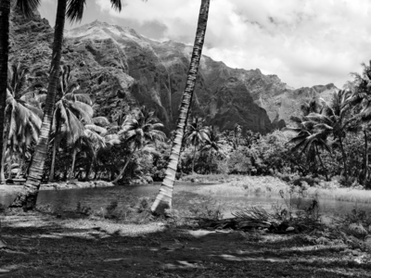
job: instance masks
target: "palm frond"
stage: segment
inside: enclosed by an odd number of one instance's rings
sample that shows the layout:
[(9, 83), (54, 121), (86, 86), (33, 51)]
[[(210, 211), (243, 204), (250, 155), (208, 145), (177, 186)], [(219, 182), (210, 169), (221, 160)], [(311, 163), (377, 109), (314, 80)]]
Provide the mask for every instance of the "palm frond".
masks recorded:
[(90, 131), (98, 133), (100, 135), (105, 136), (107, 132), (107, 129), (93, 124), (88, 124), (84, 126), (86, 127), (85, 128), (90, 130)]
[(98, 147), (104, 148), (106, 146), (106, 142), (105, 138), (98, 133), (94, 131), (87, 128), (84, 131), (84, 135), (90, 140), (92, 144), (94, 143), (98, 145)]
[(32, 17), (40, 4), (40, 0), (17, 0), (17, 4), (16, 2), (17, 7), (22, 13), (24, 16), (28, 17)]
[(86, 104), (92, 106), (93, 104), (92, 99), (91, 101), (90, 95), (83, 93), (67, 93), (64, 97), (69, 100), (72, 101), (78, 101)]
[(69, 102), (69, 107), (71, 110), (76, 116), (84, 121), (84, 123), (90, 123), (92, 119), (93, 113), (94, 113), (93, 108), (89, 105), (82, 102), (76, 101), (74, 102)]
[(82, 20), (84, 9), (86, 4), (86, 0), (68, 0), (67, 12), (66, 13), (68, 19), (72, 22), (79, 22)]
[(105, 117), (101, 116), (96, 117), (92, 118), (93, 125), (94, 124), (98, 126), (105, 127), (110, 125), (110, 124), (109, 120)]
[(105, 140), (106, 144), (112, 146), (112, 145), (116, 145), (121, 144), (121, 142), (120, 137), (116, 134), (109, 134), (105, 136)]
[(119, 11), (121, 11), (122, 7), (122, 5), (121, 0), (110, 0), (113, 8)]

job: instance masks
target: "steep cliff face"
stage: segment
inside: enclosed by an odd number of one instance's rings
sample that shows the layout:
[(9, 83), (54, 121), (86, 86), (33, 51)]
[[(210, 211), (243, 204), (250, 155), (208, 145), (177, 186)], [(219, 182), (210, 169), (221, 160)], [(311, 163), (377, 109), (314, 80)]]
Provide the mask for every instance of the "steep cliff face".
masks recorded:
[[(162, 42), (154, 41), (138, 34), (135, 30), (96, 21), (65, 32), (65, 39), (63, 51), (62, 63), (72, 67), (71, 73), (73, 80), (79, 83), (82, 91), (90, 94), (95, 103), (95, 114), (100, 115), (107, 115), (111, 121), (115, 121), (134, 107), (143, 104), (155, 110), (158, 118), (165, 124), (167, 131), (172, 130), (176, 124), (181, 97), (184, 89), (192, 47), (184, 44), (171, 41)], [(316, 95), (329, 95), (335, 89), (334, 85), (318, 86), (294, 90), (281, 81), (276, 75), (263, 75), (259, 69), (253, 70), (234, 69), (203, 55), (192, 105), (192, 114), (204, 117), (207, 123), (219, 126), (221, 130), (234, 128), (239, 123), (243, 128), (264, 133), (285, 125), (292, 114), (298, 113), (301, 102)], [(50, 62), (53, 31), (46, 20), (37, 15), (31, 20), (24, 20), (16, 14), (13, 19), (12, 40), (12, 61), (20, 61), (31, 68), (30, 82), (46, 84)]]
[[(162, 42), (153, 41), (138, 34), (132, 29), (115, 26), (99, 22), (95, 22), (72, 30), (66, 33), (68, 40), (75, 48), (84, 49), (92, 54), (95, 61), (103, 67), (111, 67), (119, 69), (134, 78), (135, 82), (130, 89), (130, 95), (139, 103), (155, 109), (159, 118), (163, 121), (168, 129), (172, 129), (176, 123), (180, 103), (185, 84), (192, 47), (184, 44), (170, 41)], [(244, 128), (265, 133), (272, 129), (272, 125), (265, 111), (254, 102), (249, 89), (256, 86), (246, 85), (248, 72), (241, 70), (233, 70), (223, 64), (212, 61), (209, 57), (203, 56), (192, 106), (192, 113), (205, 118), (208, 124), (217, 124), (221, 130), (233, 128), (236, 123), (241, 124)], [(233, 86), (230, 78), (237, 78)]]

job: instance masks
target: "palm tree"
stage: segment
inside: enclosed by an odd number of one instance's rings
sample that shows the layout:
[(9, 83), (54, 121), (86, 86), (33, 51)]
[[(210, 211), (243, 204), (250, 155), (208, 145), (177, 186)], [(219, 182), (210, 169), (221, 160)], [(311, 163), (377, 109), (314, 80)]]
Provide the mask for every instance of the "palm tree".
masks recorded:
[(316, 129), (319, 133), (324, 134), (320, 136), (332, 135), (337, 142), (339, 146), (342, 156), (343, 169), (345, 178), (345, 182), (347, 185), (349, 180), (348, 178), (347, 155), (345, 151), (343, 141), (345, 137), (347, 128), (355, 120), (350, 117), (351, 107), (351, 96), (349, 91), (341, 90), (338, 92), (333, 94), (332, 100), (330, 104), (326, 103), (323, 104), (322, 113), (310, 113), (306, 118), (314, 124)]
[(129, 146), (130, 152), (126, 160), (125, 164), (117, 177), (113, 182), (115, 183), (122, 178), (129, 164), (133, 161), (132, 156), (136, 151), (141, 149), (147, 142), (151, 142), (164, 141), (166, 136), (163, 132), (157, 129), (164, 127), (154, 115), (154, 111), (149, 111), (143, 105), (134, 113), (127, 115), (118, 134), (123, 142)]
[(369, 136), (371, 128), (371, 60), (367, 66), (364, 62), (362, 65), (363, 67), (363, 71), (362, 75), (356, 73), (352, 73), (354, 80), (347, 83), (347, 87), (351, 90), (352, 94), (350, 99), (351, 103), (355, 108), (356, 112), (355, 119), (356, 117), (356, 125), (361, 128), (364, 136), (364, 156), (362, 180), (362, 184), (367, 184), (368, 177), (369, 171), (368, 167), (369, 145)]
[(191, 103), (192, 98), (196, 82), (198, 70), (200, 62), (201, 54), (204, 41), (207, 24), (210, 0), (202, 0), (201, 3), (195, 40), (186, 84), (179, 111), (179, 117), (176, 131), (174, 134), (173, 144), (166, 174), (155, 201), (151, 207), (151, 211), (156, 214), (164, 214), (166, 209), (171, 208), (172, 204), (172, 195), (178, 163), (180, 157), (181, 149)]
[(331, 149), (327, 141), (329, 134), (323, 129), (318, 129), (317, 125), (311, 121), (306, 120), (298, 122), (296, 128), (286, 128), (288, 129), (297, 132), (297, 135), (288, 142), (295, 143), (295, 145), (292, 149), (293, 151), (296, 150), (301, 149), (301, 152), (307, 155), (310, 160), (314, 160), (316, 155), (318, 158), (322, 168), (324, 169), (324, 174), (327, 181), (328, 179), (328, 172), (321, 158), (319, 149), (326, 149), (330, 154)]
[(218, 132), (218, 129), (214, 126), (212, 126), (207, 128), (207, 136), (203, 146), (201, 150), (202, 151), (208, 152), (209, 151), (214, 151), (222, 154), (221, 150), (223, 143), (223, 142)]
[(36, 143), (38, 139), (42, 113), (35, 94), (31, 92), (31, 88), (24, 90), (26, 79), (28, 72), (27, 68), (22, 66), (19, 64), (13, 64), (10, 70), (8, 84), (7, 96), (5, 114), (5, 127), (3, 133), (3, 137), (2, 166), (0, 170), (0, 180), (5, 179), (4, 174), (5, 154), (8, 142), (10, 143), (9, 155), (14, 151), (19, 152), (21, 157), (21, 164), (23, 164), (28, 153), (27, 151), (31, 146), (32, 143)]
[[(80, 86), (71, 82), (70, 74), (70, 67), (66, 66), (62, 67), (60, 82), (60, 90), (61, 98), (55, 105), (53, 120), (53, 127), (54, 135), (52, 159), (49, 179), (51, 182), (54, 178), (54, 172), (56, 152), (62, 139), (66, 139), (67, 146), (73, 146), (80, 138), (84, 136), (85, 124), (90, 124), (93, 116), (92, 102), (88, 94), (76, 93)], [(72, 173), (74, 168), (74, 167), (77, 148), (73, 148), (72, 157)]]
[(209, 136), (208, 133), (208, 129), (204, 128), (203, 126), (204, 120), (198, 117), (194, 117), (191, 123), (188, 127), (187, 133), (185, 137), (187, 142), (194, 146), (192, 161), (192, 173), (194, 173), (195, 159), (196, 152), (199, 145), (207, 140)]
[(211, 165), (213, 156), (216, 154), (218, 155), (225, 156), (224, 152), (222, 150), (223, 142), (220, 136), (216, 127), (212, 126), (207, 128), (207, 136), (201, 149), (200, 148), (201, 153), (205, 153), (209, 155), (209, 165)]
[[(11, 6), (11, 0), (1, 0), (0, 3), (0, 130), (4, 130), (5, 123), (4, 122), (4, 116), (6, 107), (7, 91), (8, 69), (9, 47), (9, 21)], [(36, 10), (41, 0), (17, 0), (16, 5), (21, 10), (22, 14), (28, 17)], [(4, 156), (3, 152), (0, 152), (0, 161), (2, 163), (0, 166), (2, 170), (4, 166), (2, 162), (4, 162), (3, 156)], [(0, 146), (4, 145), (3, 141), (4, 137), (0, 135)], [(2, 183), (4, 179), (1, 179), (0, 182)]]
[[(75, 143), (74, 148), (80, 150), (84, 150), (86, 156), (90, 159), (86, 167), (86, 174), (85, 178), (88, 179), (92, 166), (92, 165), (96, 163), (97, 157), (99, 150), (105, 148), (107, 145), (106, 137), (107, 129), (101, 125), (106, 124), (104, 125), (109, 125), (109, 121), (104, 117), (96, 117), (92, 119), (92, 123), (85, 125), (84, 135)], [(74, 170), (74, 164), (71, 168), (72, 173)]]
[[(71, 21), (77, 21), (82, 19), (84, 7), (87, 2), (84, 0), (58, 0), (57, 5), (56, 21), (55, 26), (52, 59), (50, 69), (50, 75), (43, 122), (41, 127), (39, 140), (33, 156), (32, 163), (29, 171), (29, 175), (22, 191), (18, 195), (10, 207), (23, 207), (24, 210), (31, 210), (35, 207), (38, 193), (44, 170), (44, 164), (46, 159), (55, 103), (57, 85), (59, 81), (61, 56), (64, 30), (66, 14)], [(113, 7), (120, 11), (122, 6), (120, 0), (110, 0)]]

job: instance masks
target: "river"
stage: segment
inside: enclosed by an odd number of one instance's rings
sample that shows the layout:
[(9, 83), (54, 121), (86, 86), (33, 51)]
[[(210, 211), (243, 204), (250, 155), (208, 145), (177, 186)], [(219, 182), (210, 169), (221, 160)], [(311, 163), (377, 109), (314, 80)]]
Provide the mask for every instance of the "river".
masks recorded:
[[(54, 210), (73, 210), (79, 207), (90, 207), (94, 212), (105, 208), (113, 202), (117, 201), (119, 206), (132, 206), (136, 204), (140, 198), (146, 197), (151, 199), (155, 197), (159, 189), (159, 184), (153, 184), (154, 185), (125, 186), (97, 188), (58, 190), (43, 190), (39, 192), (37, 205), (40, 207), (46, 206)], [(177, 209), (187, 209), (197, 204), (210, 202), (211, 198), (215, 204), (219, 205), (222, 212), (225, 217), (229, 217), (231, 213), (242, 208), (254, 206), (261, 207), (271, 211), (286, 208), (288, 204), (279, 196), (268, 196), (268, 197), (249, 195), (250, 196), (223, 196), (219, 195), (209, 196), (199, 195), (192, 193), (205, 187), (210, 187), (216, 185), (208, 184), (178, 183), (174, 188), (174, 193), (173, 206)], [(342, 201), (319, 199), (319, 213), (326, 215), (345, 214), (356, 208), (362, 209), (370, 213), (371, 207), (371, 203), (358, 203)], [(0, 192), (0, 204), (7, 207), (12, 201), (16, 193), (9, 193)], [(303, 207), (308, 206), (311, 200), (304, 199), (292, 199), (291, 203), (294, 208), (298, 206)]]

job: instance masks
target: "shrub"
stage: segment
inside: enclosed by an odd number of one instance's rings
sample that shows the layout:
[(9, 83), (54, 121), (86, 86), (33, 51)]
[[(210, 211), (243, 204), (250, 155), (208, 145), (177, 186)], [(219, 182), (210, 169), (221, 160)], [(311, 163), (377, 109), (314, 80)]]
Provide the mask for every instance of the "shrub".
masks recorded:
[(251, 161), (249, 157), (244, 154), (244, 147), (241, 147), (237, 150), (233, 151), (230, 155), (228, 159), (227, 164), (229, 171), (229, 173), (238, 174), (243, 174), (248, 173), (251, 171), (252, 167)]

